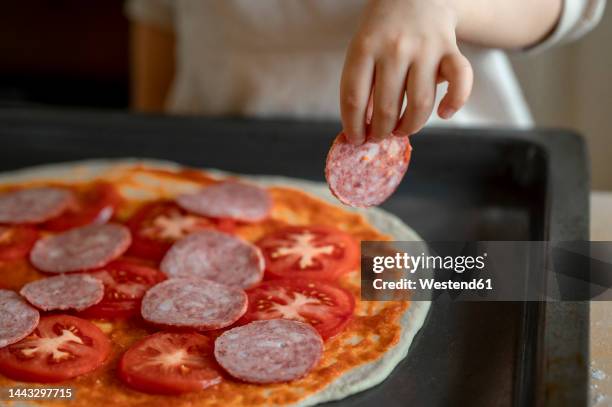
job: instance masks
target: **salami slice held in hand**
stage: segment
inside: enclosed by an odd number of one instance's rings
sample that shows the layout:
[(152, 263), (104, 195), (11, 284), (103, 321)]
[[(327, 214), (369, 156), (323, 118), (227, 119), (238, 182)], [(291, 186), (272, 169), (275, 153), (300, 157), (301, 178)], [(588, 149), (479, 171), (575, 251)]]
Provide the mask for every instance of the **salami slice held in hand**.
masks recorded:
[(0, 348), (17, 342), (29, 335), (36, 327), (39, 321), (39, 312), (31, 306), (16, 293), (10, 290), (0, 289)]
[(408, 168), (412, 149), (408, 137), (391, 136), (379, 142), (367, 142), (358, 146), (349, 143), (342, 132), (335, 140), (328, 154), (325, 173), (328, 184), (332, 193), (344, 204), (356, 207), (368, 207), (378, 205), (385, 201), (398, 187)]
[(195, 193), (181, 195), (177, 199), (177, 203), (186, 210), (201, 215), (216, 218), (227, 218), (247, 222), (257, 222), (265, 219), (270, 213), (272, 206), (272, 201), (267, 190), (255, 185), (231, 181), (227, 181), (209, 186)]
[(211, 339), (196, 333), (181, 333), (159, 332), (144, 338), (129, 348), (120, 359), (118, 373), (121, 380), (136, 390), (154, 394), (178, 394), (199, 391), (219, 383), (223, 380), (213, 356), (213, 344)]
[(160, 264), (160, 268), (169, 278), (186, 277), (203, 278), (227, 285), (243, 288), (249, 288), (263, 279), (264, 260), (259, 248), (246, 241), (228, 234), (210, 230), (191, 234), (173, 245)]
[(75, 198), (72, 192), (67, 189), (52, 187), (36, 187), (7, 192), (0, 194), (0, 223), (11, 224), (35, 224), (44, 222), (60, 215), (73, 203)]
[(35, 244), (30, 255), (30, 260), (35, 267), (43, 271), (53, 273), (69, 272), (96, 268), (104, 266), (124, 253), (131, 243), (130, 231), (125, 226), (110, 223), (102, 225), (91, 225), (73, 229), (59, 234), (41, 239)]
[(96, 304), (100, 302), (104, 295), (104, 286), (102, 281), (91, 276), (82, 274), (75, 274), (71, 275), (62, 275), (50, 277), (34, 281), (27, 284), (21, 289), (20, 294), (26, 298), (32, 305), (44, 311), (65, 310), (73, 310), (80, 311)]
[(200, 330), (210, 330), (223, 328), (237, 321), (245, 312), (247, 308), (247, 297), (245, 292), (238, 288), (216, 283), (210, 280), (177, 278), (165, 281), (151, 288), (142, 299), (141, 311), (143, 318), (154, 325), (178, 328), (188, 328)]
[(91, 372), (103, 364), (110, 354), (111, 346), (110, 341), (99, 328), (89, 321), (67, 315), (52, 315), (41, 318), (38, 325), (31, 335), (16, 343), (0, 349), (0, 373), (15, 380), (30, 382), (49, 383), (67, 380)]
[(226, 331), (216, 339), (214, 352), (216, 360), (228, 373), (234, 377), (247, 382), (264, 384), (269, 383), (285, 382), (298, 379), (304, 376), (316, 366), (320, 359), (323, 351), (323, 342), (317, 331), (307, 324), (295, 321), (280, 319), (275, 319), (264, 321), (258, 321)]

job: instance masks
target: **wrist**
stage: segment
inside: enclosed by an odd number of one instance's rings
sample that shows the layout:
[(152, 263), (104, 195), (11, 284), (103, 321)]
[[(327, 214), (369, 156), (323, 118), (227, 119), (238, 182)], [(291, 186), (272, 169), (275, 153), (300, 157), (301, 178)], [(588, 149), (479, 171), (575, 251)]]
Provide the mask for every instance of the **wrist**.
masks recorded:
[(449, 19), (453, 22), (453, 27), (455, 30), (458, 28), (461, 18), (462, 10), (462, 6), (463, 0), (440, 0), (440, 6), (445, 9)]
[[(470, 33), (470, 20), (474, 18), (474, 13), (479, 14), (485, 10), (474, 10), (474, 7), (469, 6), (470, 1), (462, 0), (446, 0), (448, 9), (453, 16), (455, 25), (454, 28), (458, 40), (465, 40), (469, 41)], [(472, 4), (476, 2), (471, 1)]]

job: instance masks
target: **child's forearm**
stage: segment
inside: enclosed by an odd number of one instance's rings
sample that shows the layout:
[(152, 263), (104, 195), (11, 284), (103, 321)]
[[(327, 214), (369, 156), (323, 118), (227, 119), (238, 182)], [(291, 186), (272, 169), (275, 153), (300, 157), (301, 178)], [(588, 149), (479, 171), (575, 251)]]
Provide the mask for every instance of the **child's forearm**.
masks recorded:
[(457, 17), (457, 35), (460, 40), (488, 47), (511, 49), (518, 49), (530, 47), (542, 41), (555, 27), (559, 19), (562, 8), (562, 0), (448, 0), (455, 9)]

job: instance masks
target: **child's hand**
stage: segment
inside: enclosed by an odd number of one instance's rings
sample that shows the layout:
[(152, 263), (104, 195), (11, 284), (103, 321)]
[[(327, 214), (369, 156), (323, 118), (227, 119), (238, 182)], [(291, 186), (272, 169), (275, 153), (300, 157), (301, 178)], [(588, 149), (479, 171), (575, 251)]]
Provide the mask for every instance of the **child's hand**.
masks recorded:
[[(458, 49), (455, 32), (457, 21), (456, 13), (449, 0), (370, 0), (366, 7), (361, 24), (348, 49), (341, 82), (340, 97), (342, 120), (345, 133), (352, 142), (362, 144), (366, 139), (379, 140), (392, 133), (404, 135), (414, 134), (424, 126), (434, 107), (436, 84), (443, 81), (449, 81), (448, 91), (439, 106), (438, 115), (446, 120), (464, 105), (470, 94), (472, 87), (473, 73), (469, 62)], [(406, 109), (400, 118), (402, 103), (405, 94), (407, 98)]]

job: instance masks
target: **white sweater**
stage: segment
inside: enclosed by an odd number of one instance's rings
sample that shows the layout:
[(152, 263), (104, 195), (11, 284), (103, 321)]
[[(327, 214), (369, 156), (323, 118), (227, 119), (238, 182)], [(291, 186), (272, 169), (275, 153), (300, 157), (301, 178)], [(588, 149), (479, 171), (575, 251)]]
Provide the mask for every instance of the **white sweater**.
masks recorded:
[[(356, 27), (365, 0), (130, 0), (125, 9), (130, 18), (156, 24), (174, 31), (177, 40), (176, 73), (166, 109), (173, 113), (190, 114), (309, 118), (339, 118), (339, 82), (346, 48)], [(474, 71), (474, 88), (469, 102), (449, 121), (440, 120), (434, 112), (427, 125), (476, 126), (505, 126), (528, 127), (532, 125), (532, 118), (505, 52), (460, 44), (461, 49), (472, 64)], [(554, 31), (545, 41), (527, 52), (537, 52), (556, 44), (576, 39), (594, 27), (601, 17), (606, 0), (565, 0), (561, 19)], [(438, 91), (438, 100), (444, 95), (444, 83)]]

